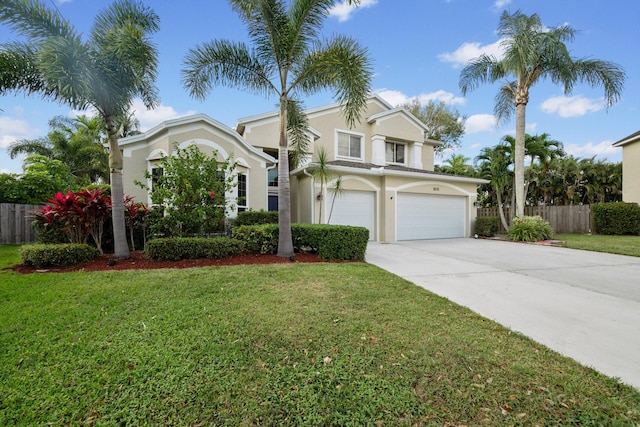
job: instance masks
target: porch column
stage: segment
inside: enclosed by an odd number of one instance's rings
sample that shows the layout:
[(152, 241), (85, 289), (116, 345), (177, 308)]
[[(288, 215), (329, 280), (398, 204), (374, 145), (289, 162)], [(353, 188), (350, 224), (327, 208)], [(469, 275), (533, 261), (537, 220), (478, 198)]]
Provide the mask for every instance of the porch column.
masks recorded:
[(374, 135), (371, 137), (372, 141), (372, 164), (380, 166), (385, 166), (386, 162), (385, 149), (385, 137), (382, 135)]
[(409, 167), (417, 169), (423, 169), (422, 152), (423, 142), (413, 142), (410, 146)]

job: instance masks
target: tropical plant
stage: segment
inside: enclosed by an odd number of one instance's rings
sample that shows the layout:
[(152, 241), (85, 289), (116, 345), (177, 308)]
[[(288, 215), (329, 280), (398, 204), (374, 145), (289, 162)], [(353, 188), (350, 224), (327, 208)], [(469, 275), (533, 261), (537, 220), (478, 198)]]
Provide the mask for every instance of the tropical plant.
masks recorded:
[[(179, 148), (176, 143), (171, 156), (163, 157), (156, 166), (163, 170), (162, 176), (158, 177), (150, 189), (145, 183), (135, 182), (139, 186), (147, 190), (153, 204), (163, 209), (162, 215), (157, 215), (151, 227), (155, 234), (165, 237), (200, 237), (219, 232), (223, 229), (227, 209), (232, 207), (233, 202), (227, 197), (236, 183), (236, 164), (231, 157), (221, 162), (217, 160), (217, 151), (208, 156), (195, 145), (190, 145), (185, 148)], [(152, 180), (152, 175), (147, 170), (145, 178)]]
[(565, 43), (574, 39), (576, 30), (568, 25), (553, 27), (544, 26), (536, 13), (528, 16), (518, 10), (511, 15), (505, 10), (501, 16), (497, 33), (501, 38), (502, 58), (484, 54), (474, 59), (461, 71), (459, 84), (463, 95), (483, 83), (504, 82), (495, 98), (495, 116), (500, 121), (509, 119), (515, 107), (516, 115), (516, 139), (514, 161), (516, 204), (516, 216), (523, 217), (525, 200), (524, 189), (525, 117), (530, 90), (538, 81), (548, 78), (554, 83), (562, 85), (566, 94), (570, 94), (577, 82), (585, 82), (593, 87), (601, 85), (604, 87), (604, 98), (606, 106), (610, 106), (620, 98), (626, 74), (619, 65), (611, 62), (587, 58), (573, 58)]
[(23, 139), (10, 144), (8, 148), (9, 154), (12, 159), (21, 154), (38, 154), (56, 160), (60, 160), (70, 167), (70, 172), (76, 179), (79, 185), (105, 181), (109, 178), (108, 154), (103, 145), (102, 135), (104, 128), (100, 116), (89, 117), (85, 116), (79, 116), (74, 119), (62, 116), (58, 116), (49, 121), (49, 125), (51, 129), (47, 137), (29, 140)]
[(424, 123), (427, 127), (426, 138), (442, 142), (443, 144), (436, 147), (434, 150), (437, 156), (442, 156), (444, 152), (460, 147), (462, 137), (465, 131), (465, 126), (466, 116), (460, 114), (456, 108), (448, 105), (442, 101), (438, 101), (431, 100), (423, 104), (417, 99), (412, 100), (400, 106), (407, 110)]
[(505, 191), (509, 186), (512, 181), (512, 172), (510, 169), (512, 162), (511, 152), (506, 144), (499, 144), (494, 147), (485, 147), (475, 159), (477, 170), (480, 177), (490, 181), (490, 186), (496, 197), (496, 202), (499, 212), (500, 219), (505, 230), (509, 230), (509, 225), (504, 214), (503, 201), (506, 197)]
[(332, 175), (328, 162), (328, 155), (327, 150), (323, 147), (319, 147), (317, 154), (317, 160), (311, 165), (310, 172), (315, 179), (320, 181), (320, 190), (317, 197), (320, 202), (318, 219), (318, 223), (323, 224), (323, 209), (325, 196), (324, 192), (326, 184)]
[(307, 122), (301, 97), (330, 88), (343, 108), (345, 120), (349, 126), (355, 125), (365, 107), (372, 76), (367, 50), (347, 36), (335, 36), (320, 40), (322, 24), (336, 0), (230, 0), (231, 6), (245, 24), (253, 47), (221, 39), (205, 43), (190, 50), (184, 61), (183, 83), (193, 97), (204, 99), (213, 86), (221, 85), (245, 89), (253, 93), (276, 97), (278, 101), (280, 123), (278, 176), (279, 224), (278, 256), (293, 258), (294, 252), (291, 230), (289, 163), (290, 143), (295, 159), (299, 159), (309, 143)]
[(143, 203), (135, 201), (134, 197), (130, 196), (125, 196), (124, 205), (126, 214), (125, 219), (129, 232), (131, 248), (132, 252), (136, 250), (135, 243), (135, 232), (137, 229), (142, 230), (143, 236), (143, 247), (146, 243), (146, 222), (149, 212), (149, 208)]
[(92, 190), (84, 189), (77, 192), (69, 191), (65, 194), (58, 192), (53, 198), (49, 199), (48, 204), (38, 209), (35, 214), (35, 221), (44, 228), (52, 228), (59, 229), (66, 233), (69, 243), (86, 244), (89, 236), (92, 237), (98, 251), (102, 254), (102, 237), (104, 224), (111, 215), (111, 199), (105, 196), (103, 191), (98, 189)]
[(330, 224), (331, 219), (335, 203), (336, 198), (344, 195), (345, 191), (343, 183), (343, 179), (342, 176), (338, 176), (334, 182), (334, 185), (332, 193), (332, 199), (331, 206), (327, 222), (327, 224)]
[(467, 163), (471, 159), (461, 154), (456, 154), (452, 153), (449, 158), (444, 161), (444, 164), (437, 167), (437, 171), (450, 174), (464, 176), (468, 176), (472, 177), (476, 175), (476, 172), (473, 166)]
[(117, 0), (98, 14), (86, 40), (61, 16), (58, 10), (49, 8), (39, 0), (4, 0), (0, 9), (0, 20), (25, 38), (25, 42), (6, 43), (0, 46), (0, 70), (5, 70), (12, 65), (19, 67), (0, 79), (0, 91), (14, 90), (39, 94), (79, 109), (94, 108), (103, 120), (109, 146), (110, 181), (112, 194), (114, 245), (115, 256), (122, 259), (130, 256), (126, 235), (122, 174), (123, 161), (118, 142), (118, 118), (125, 117), (135, 96), (140, 97), (147, 108), (153, 108), (158, 102), (157, 91), (154, 85), (157, 71), (157, 50), (148, 37), (158, 30), (159, 17), (152, 10), (141, 3), (130, 0)]

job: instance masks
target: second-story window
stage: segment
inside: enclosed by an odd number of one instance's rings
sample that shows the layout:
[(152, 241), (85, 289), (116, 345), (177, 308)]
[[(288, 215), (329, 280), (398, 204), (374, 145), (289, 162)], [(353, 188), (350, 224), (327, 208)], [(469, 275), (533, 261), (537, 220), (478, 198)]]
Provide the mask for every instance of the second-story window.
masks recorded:
[(398, 143), (392, 142), (385, 142), (385, 159), (387, 163), (391, 163), (404, 164), (406, 163), (405, 156), (405, 144)]
[(337, 153), (338, 157), (345, 158), (361, 160), (363, 159), (363, 155), (362, 142), (363, 138), (361, 135), (338, 132), (337, 135)]

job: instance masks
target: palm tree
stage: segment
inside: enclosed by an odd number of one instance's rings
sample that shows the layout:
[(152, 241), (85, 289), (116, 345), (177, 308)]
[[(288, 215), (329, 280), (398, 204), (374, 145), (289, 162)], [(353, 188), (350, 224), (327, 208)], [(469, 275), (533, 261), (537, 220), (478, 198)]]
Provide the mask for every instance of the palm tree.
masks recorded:
[(479, 176), (490, 181), (490, 185), (495, 193), (500, 219), (505, 230), (509, 231), (509, 226), (504, 213), (503, 202), (503, 197), (505, 192), (512, 180), (509, 168), (512, 163), (511, 151), (508, 145), (501, 143), (493, 147), (486, 147), (482, 149), (479, 155), (475, 158), (476, 166)]
[(587, 58), (573, 58), (564, 42), (573, 40), (577, 31), (567, 25), (551, 28), (543, 26), (538, 14), (528, 16), (519, 11), (510, 14), (505, 10), (501, 16), (497, 32), (502, 38), (501, 45), (504, 56), (499, 60), (495, 56), (484, 54), (474, 59), (461, 71), (459, 84), (463, 95), (476, 88), (479, 84), (504, 81), (495, 99), (495, 116), (500, 121), (509, 119), (515, 106), (516, 115), (515, 174), (516, 216), (520, 217), (524, 216), (524, 144), (526, 107), (529, 100), (529, 91), (534, 84), (543, 79), (548, 78), (554, 83), (563, 85), (565, 94), (570, 94), (576, 82), (585, 82), (594, 87), (600, 85), (604, 86), (604, 96), (606, 107), (610, 106), (620, 98), (626, 74), (619, 65), (611, 62)]
[(318, 195), (318, 199), (320, 203), (318, 221), (319, 225), (323, 223), (323, 209), (325, 196), (324, 195), (325, 184), (328, 182), (332, 175), (328, 162), (329, 160), (327, 150), (321, 146), (317, 153), (317, 159), (310, 169), (312, 176), (316, 179), (320, 181), (320, 191)]
[(62, 116), (56, 116), (49, 123), (51, 130), (47, 137), (30, 140), (25, 139), (14, 142), (8, 148), (9, 154), (12, 159), (21, 154), (29, 155), (38, 154), (53, 160), (60, 160), (69, 166), (71, 174), (75, 177), (78, 184), (98, 183), (109, 178), (108, 155), (103, 145), (101, 132), (104, 128), (99, 117), (90, 118), (85, 116), (80, 116), (74, 119)]
[(439, 171), (455, 175), (468, 176), (475, 176), (475, 171), (473, 167), (467, 163), (471, 158), (465, 156), (461, 154), (456, 154), (452, 153), (449, 158), (444, 161), (445, 164), (439, 167)]
[(157, 71), (157, 50), (148, 37), (158, 30), (159, 17), (150, 8), (132, 0), (118, 0), (97, 15), (92, 28), (86, 41), (56, 10), (50, 9), (38, 0), (3, 0), (0, 10), (0, 20), (25, 37), (28, 42), (4, 44), (0, 49), (3, 58), (9, 58), (29, 74), (23, 78), (12, 76), (2, 80), (1, 90), (17, 89), (29, 93), (38, 93), (75, 108), (84, 109), (93, 106), (103, 120), (109, 146), (109, 159), (113, 214), (114, 249), (116, 257), (121, 259), (130, 257), (126, 236), (124, 209), (122, 173), (123, 161), (118, 142), (118, 118), (126, 115), (134, 98), (139, 96), (147, 108), (152, 108), (158, 103), (157, 90), (154, 85)]
[(305, 151), (309, 141), (307, 133), (307, 122), (300, 96), (312, 94), (325, 89), (333, 90), (335, 97), (343, 106), (343, 114), (348, 125), (354, 126), (365, 107), (372, 76), (367, 51), (351, 38), (340, 36), (319, 40), (322, 24), (336, 0), (230, 0), (232, 7), (246, 25), (253, 48), (247, 45), (226, 40), (214, 40), (191, 49), (185, 59), (183, 74), (183, 83), (193, 97), (203, 100), (214, 85), (242, 88), (253, 93), (276, 97), (278, 101), (280, 123), (278, 176), (279, 190), (279, 233), (278, 256), (292, 258), (294, 254), (291, 232), (289, 165), (289, 138), (293, 151), (299, 154)]

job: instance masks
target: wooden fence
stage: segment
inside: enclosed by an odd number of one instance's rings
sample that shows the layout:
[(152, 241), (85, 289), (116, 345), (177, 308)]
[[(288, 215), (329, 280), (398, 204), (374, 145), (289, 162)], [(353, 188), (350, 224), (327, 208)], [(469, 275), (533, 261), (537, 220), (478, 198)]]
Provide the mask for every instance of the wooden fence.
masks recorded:
[(3, 204), (0, 204), (0, 244), (21, 244), (35, 242), (36, 238), (35, 230), (31, 225), (33, 218), (33, 213), (39, 206), (35, 205), (17, 204)]
[[(550, 223), (556, 233), (587, 233), (591, 231), (591, 207), (588, 205), (569, 205), (567, 206), (547, 206), (525, 207), (525, 216), (540, 216)], [(488, 216), (499, 216), (498, 208), (477, 208), (477, 217)], [(509, 208), (504, 208), (505, 216), (508, 222), (511, 215)], [(506, 232), (500, 224), (501, 233)]]

